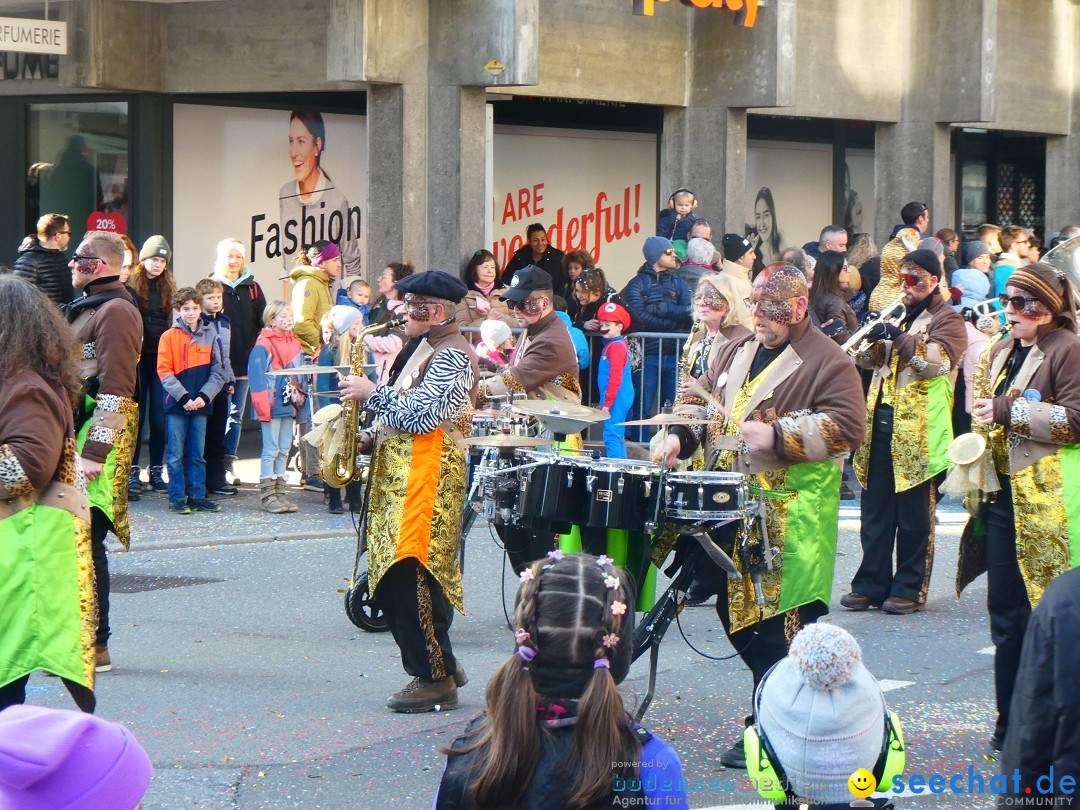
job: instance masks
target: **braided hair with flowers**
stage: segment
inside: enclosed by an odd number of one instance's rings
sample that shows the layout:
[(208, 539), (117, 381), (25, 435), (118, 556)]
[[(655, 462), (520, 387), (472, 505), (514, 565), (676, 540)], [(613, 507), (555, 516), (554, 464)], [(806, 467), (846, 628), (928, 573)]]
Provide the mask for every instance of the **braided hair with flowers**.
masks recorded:
[[(608, 557), (552, 551), (523, 571), (515, 611), (514, 652), (489, 681), (486, 694), (487, 713), (465, 746), (446, 750), (452, 756), (476, 752), (475, 775), (468, 792), (475, 807), (515, 806), (531, 787), (541, 750), (544, 716), (540, 709), (555, 703), (561, 710), (577, 715), (573, 722), (573, 760), (567, 766), (574, 776), (560, 805), (570, 808), (587, 808), (611, 795), (612, 774), (634, 779), (641, 744), (617, 687), (629, 671), (634, 623), (634, 595), (629, 576)], [(612, 770), (612, 762), (626, 763), (625, 773)]]

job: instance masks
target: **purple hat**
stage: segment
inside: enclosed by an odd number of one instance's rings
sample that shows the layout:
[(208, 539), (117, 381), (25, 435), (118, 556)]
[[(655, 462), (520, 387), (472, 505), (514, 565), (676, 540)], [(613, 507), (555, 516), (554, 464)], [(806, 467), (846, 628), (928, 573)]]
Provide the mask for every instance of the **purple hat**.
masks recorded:
[(140, 803), (150, 783), (154, 770), (148, 756), (130, 731), (123, 726), (83, 713), (16, 704), (0, 712), (0, 806), (36, 810), (132, 810)]
[(321, 265), (325, 262), (341, 256), (341, 252), (337, 244), (329, 242), (312, 262), (312, 265), (317, 267)]

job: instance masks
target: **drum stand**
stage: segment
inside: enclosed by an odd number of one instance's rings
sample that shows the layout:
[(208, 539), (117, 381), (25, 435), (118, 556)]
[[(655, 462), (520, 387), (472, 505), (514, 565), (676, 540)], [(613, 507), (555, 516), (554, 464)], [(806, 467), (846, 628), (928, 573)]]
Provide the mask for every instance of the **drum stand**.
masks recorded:
[(638, 625), (634, 635), (631, 660), (635, 661), (648, 651), (650, 656), (648, 689), (635, 715), (635, 721), (640, 722), (651, 704), (655, 691), (660, 644), (673, 621), (682, 608), (696, 564), (704, 557), (710, 558), (728, 572), (729, 578), (741, 578), (731, 558), (711, 540), (708, 533), (736, 520), (710, 523), (707, 529), (702, 526), (692, 526), (681, 532), (694, 538), (698, 542), (689, 548), (682, 560), (669, 566), (665, 571), (669, 576), (677, 564), (678, 569), (668, 587)]

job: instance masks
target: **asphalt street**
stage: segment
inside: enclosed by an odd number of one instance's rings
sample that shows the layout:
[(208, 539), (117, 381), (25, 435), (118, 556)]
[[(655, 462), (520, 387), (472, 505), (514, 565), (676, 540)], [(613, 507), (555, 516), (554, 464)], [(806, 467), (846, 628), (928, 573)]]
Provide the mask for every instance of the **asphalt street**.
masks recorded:
[[(168, 515), (165, 495), (148, 495), (132, 507), (135, 540), (131, 552), (113, 552), (112, 655), (116, 670), (98, 676), (99, 715), (129, 724), (150, 753), (156, 773), (143, 808), (425, 808), (430, 806), (445, 758), (439, 752), (482, 707), (485, 682), (512, 650), (512, 636), (503, 620), (502, 589), (510, 602), (518, 581), (503, 570), (503, 558), (485, 523), (468, 537), (465, 582), (467, 616), (457, 616), (452, 631), (454, 647), (472, 680), (461, 691), (458, 711), (400, 716), (385, 709), (386, 697), (406, 683), (391, 635), (360, 632), (344, 616), (342, 592), (356, 551), (349, 516), (328, 516), (317, 493), (298, 493), (300, 513), (275, 517), (257, 511), (255, 487), (249, 486), (218, 515)], [(992, 663), (983, 578), (958, 600), (953, 585), (962, 513), (941, 510), (929, 608), (912, 616), (846, 612), (837, 603), (859, 561), (857, 501), (843, 508), (831, 621), (849, 629), (861, 643), (868, 668), (884, 685), (890, 705), (902, 718), (908, 746), (907, 773), (992, 774), (993, 765), (981, 757), (993, 720)], [(751, 678), (739, 660), (711, 661), (692, 653), (674, 626), (661, 647), (657, 695), (645, 722), (680, 753), (685, 777), (700, 788), (691, 794), (691, 807), (739, 807), (760, 804), (742, 772), (721, 769), (718, 754), (735, 739), (749, 705)], [(686, 609), (679, 622), (687, 637), (711, 655), (731, 654), (712, 605)], [(901, 807), (990, 807), (989, 797), (920, 795), (900, 798)], [(66, 693), (54, 678), (32, 677), (28, 701), (70, 708)], [(628, 703), (636, 706), (647, 686), (647, 659), (641, 659), (623, 685)], [(250, 466), (240, 472), (252, 481)]]

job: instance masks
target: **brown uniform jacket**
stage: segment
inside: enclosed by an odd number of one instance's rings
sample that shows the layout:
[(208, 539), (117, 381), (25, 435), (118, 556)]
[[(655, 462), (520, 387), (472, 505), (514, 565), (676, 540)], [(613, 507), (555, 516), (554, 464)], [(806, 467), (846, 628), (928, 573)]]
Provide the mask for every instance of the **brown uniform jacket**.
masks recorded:
[(84, 380), (96, 378), (94, 425), (83, 447), (83, 457), (103, 464), (115, 442), (117, 432), (123, 428), (128, 410), (133, 406), (136, 384), (136, 375), (143, 333), (143, 322), (139, 309), (128, 296), (124, 287), (116, 278), (105, 283), (93, 284), (84, 292), (84, 298), (104, 293), (124, 293), (96, 306), (79, 306), (79, 301), (74, 304), (69, 316), (74, 330), (83, 348), (83, 363), (81, 374)]
[[(808, 316), (791, 327), (790, 344), (777, 358), (747, 404), (744, 420), (759, 420), (773, 426), (775, 439), (772, 450), (749, 452), (744, 446), (733, 462), (733, 471), (746, 474), (762, 472), (805, 462), (817, 462), (846, 455), (861, 442), (866, 427), (860, 376), (848, 357), (832, 340), (814, 327)], [(736, 395), (746, 379), (760, 344), (750, 335), (726, 344), (700, 383), (730, 413)], [(687, 458), (696, 450), (697, 440), (689, 430), (679, 429), (683, 444), (681, 457)], [(712, 445), (706, 436), (706, 469), (714, 469), (721, 447)], [(698, 405), (677, 403), (677, 412), (700, 416), (703, 409)]]
[(581, 391), (578, 375), (578, 362), (572, 339), (566, 326), (553, 311), (536, 323), (527, 327), (525, 337), (515, 350), (508, 367), (497, 375), (485, 381), (480, 391), (480, 402), (486, 402), (491, 396), (504, 395), (509, 392), (524, 393), (531, 399), (552, 398), (580, 403)]
[(0, 499), (28, 496), (45, 488), (51, 481), (60, 480), (60, 468), (66, 439), (73, 438), (73, 417), (71, 405), (61, 391), (56, 389), (35, 372), (22, 369), (0, 386)]
[(723, 347), (732, 341), (742, 339), (752, 334), (746, 327), (736, 322), (721, 328), (709, 348), (708, 357), (700, 358), (702, 346), (706, 336), (706, 330), (702, 328), (693, 333), (689, 339), (689, 348), (686, 353), (686, 360), (690, 376), (702, 377), (711, 366)]

